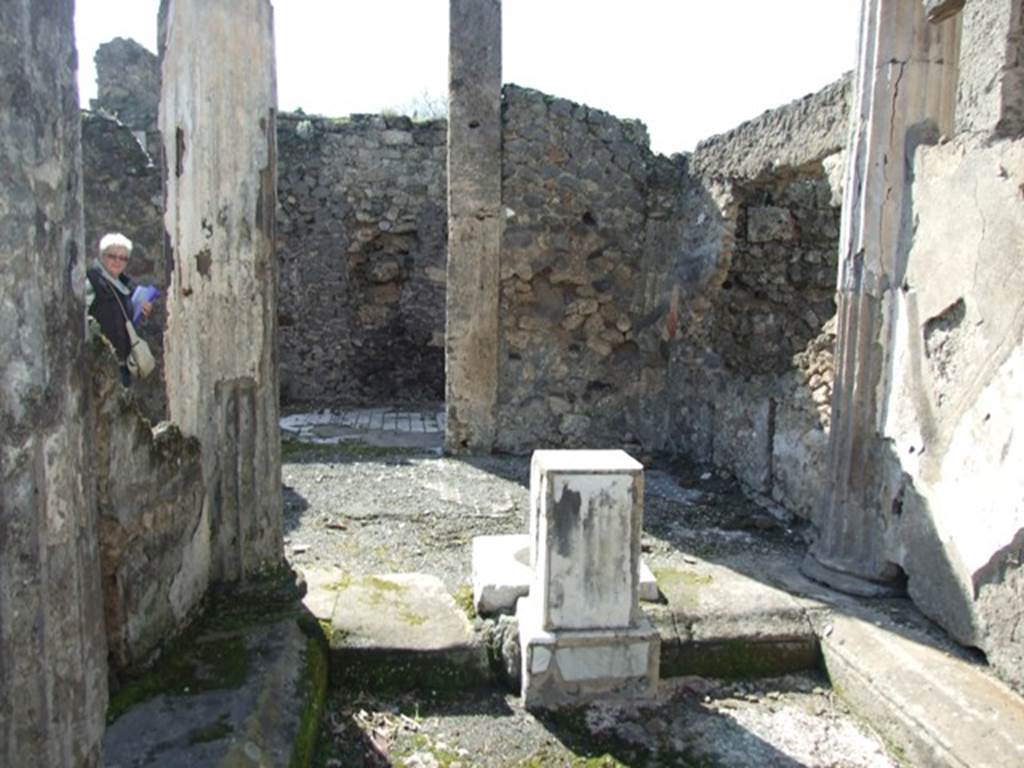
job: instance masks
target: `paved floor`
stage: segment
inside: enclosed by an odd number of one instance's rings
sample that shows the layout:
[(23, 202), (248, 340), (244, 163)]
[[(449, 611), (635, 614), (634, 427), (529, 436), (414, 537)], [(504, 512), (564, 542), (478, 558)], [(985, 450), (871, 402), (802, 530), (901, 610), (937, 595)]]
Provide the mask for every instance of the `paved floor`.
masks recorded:
[(283, 439), (320, 444), (338, 444), (344, 442), (361, 442), (384, 447), (412, 447), (441, 450), (446, 424), (446, 416), (443, 404), (435, 407), (415, 409), (404, 407), (366, 407), (293, 414), (280, 418), (280, 425)]

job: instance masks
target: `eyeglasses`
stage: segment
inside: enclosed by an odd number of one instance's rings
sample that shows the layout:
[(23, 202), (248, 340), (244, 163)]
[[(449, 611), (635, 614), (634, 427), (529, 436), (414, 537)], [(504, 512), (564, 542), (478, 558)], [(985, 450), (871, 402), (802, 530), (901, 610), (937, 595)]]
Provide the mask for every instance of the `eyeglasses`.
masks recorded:
[(129, 261), (129, 257), (125, 255), (105, 254), (104, 253), (104, 257), (112, 261), (123, 263), (127, 263)]

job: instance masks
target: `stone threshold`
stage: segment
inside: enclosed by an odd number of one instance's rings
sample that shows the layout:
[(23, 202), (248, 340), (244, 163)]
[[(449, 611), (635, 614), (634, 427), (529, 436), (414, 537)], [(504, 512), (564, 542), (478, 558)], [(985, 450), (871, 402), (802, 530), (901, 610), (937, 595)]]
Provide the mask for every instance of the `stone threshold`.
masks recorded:
[[(661, 600), (644, 604), (644, 612), (661, 636), (660, 677), (756, 678), (812, 669), (826, 669), (837, 694), (887, 739), (894, 756), (910, 765), (947, 766), (1024, 766), (1024, 700), (994, 678), (985, 668), (937, 641), (934, 635), (894, 619), (886, 609), (892, 605), (848, 598), (807, 580), (791, 558), (750, 558), (736, 563), (707, 561), (689, 557), (680, 569), (654, 568)], [(350, 577), (336, 569), (307, 573), (309, 610), (330, 625), (331, 680), (333, 684), (433, 690), (502, 684), (500, 670), (516, 667), (488, 657), (489, 623), (472, 616), (469, 595), (460, 606), (436, 578), (414, 574)], [(369, 666), (390, 671), (387, 680), (366, 671)]]
[(299, 600), (293, 575), (286, 574), (212, 597), (203, 614), (183, 636), (166, 647), (160, 659), (145, 673), (128, 681), (112, 696), (103, 746), (106, 768), (191, 768), (195, 766), (309, 766), (314, 753), (327, 692), (327, 661), (325, 643), (316, 622)]

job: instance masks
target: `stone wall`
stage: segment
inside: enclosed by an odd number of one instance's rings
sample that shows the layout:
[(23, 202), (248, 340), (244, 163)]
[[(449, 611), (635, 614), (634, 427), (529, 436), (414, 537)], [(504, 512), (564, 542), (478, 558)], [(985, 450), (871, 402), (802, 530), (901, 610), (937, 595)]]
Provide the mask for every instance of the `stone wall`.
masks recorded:
[(0, 290), (0, 681), (0, 765), (96, 768), (103, 764), (102, 743), (108, 694), (95, 498), (92, 482), (90, 399), (86, 376), (84, 236), (82, 231), (81, 158), (73, 3), (7, 0), (0, 4)]
[(116, 119), (131, 129), (148, 151), (157, 152), (159, 143), (156, 139), (158, 129), (157, 124), (160, 87), (160, 70), (157, 56), (134, 40), (119, 37), (99, 46), (94, 57), (97, 75), (97, 98), (90, 102), (90, 109)]
[(963, 9), (961, 46), (956, 111), (956, 128), (958, 132), (992, 131), (1001, 136), (1019, 135), (1024, 128), (1024, 4), (1017, 0), (970, 0)]
[(415, 123), (405, 117), (359, 116), (337, 120), (299, 115), (281, 115), (278, 130), (279, 164), (278, 255), (280, 264), (279, 333), (282, 401), (285, 407), (362, 403), (438, 401), (444, 400), (444, 319), (446, 238), (445, 121)]
[[(279, 334), (282, 403), (287, 407), (319, 407), (340, 404), (437, 402), (444, 399), (444, 320), (446, 237), (446, 122), (415, 123), (404, 117), (360, 115), (335, 120), (298, 114), (278, 117), (278, 256), (280, 267)], [(91, 106), (101, 114), (86, 114), (83, 119), (84, 168), (87, 241), (92, 247), (106, 231), (120, 229), (137, 243), (128, 274), (166, 290), (167, 277), (162, 258), (162, 208), (156, 119), (160, 72), (157, 57), (134, 41), (116, 38), (97, 49), (98, 97)], [(166, 414), (163, 380), (155, 375), (137, 388), (144, 413), (155, 421)], [(154, 350), (161, 349), (166, 317), (163, 303), (143, 331)]]
[(652, 406), (665, 391), (668, 354), (660, 319), (669, 311), (665, 279), (681, 240), (686, 160), (657, 158), (649, 150), (645, 126), (588, 107), (515, 86), (504, 87), (502, 198), (506, 218), (502, 242), (498, 416), (497, 448), (522, 453), (544, 446), (599, 447), (658, 443), (658, 409)]
[(116, 360), (110, 345), (96, 335), (92, 345), (92, 405), (95, 416), (94, 446), (96, 491), (105, 622), (112, 676), (143, 666), (159, 648), (175, 637), (191, 618), (208, 586), (210, 532), (208, 523), (202, 516), (204, 490), (197, 440), (183, 437), (175, 425), (165, 421), (154, 430), (120, 383)]
[(886, 554), (906, 572), (909, 593), (920, 608), (963, 643), (982, 649), (997, 672), (1024, 692), (1024, 526), (1024, 446), (1020, 425), (1024, 423), (1024, 276), (1021, 267), (1021, 246), (1024, 241), (1024, 73), (1021, 54), (1024, 4), (1016, 0), (970, 0), (963, 11), (954, 137), (915, 149), (905, 215), (915, 226), (902, 237), (896, 263), (904, 266), (899, 290), (892, 293), (891, 361), (883, 397), (886, 416), (882, 432), (896, 495), (887, 513)]
[(90, 265), (97, 256), (99, 240), (108, 232), (119, 231), (131, 239), (134, 246), (126, 273), (138, 284), (152, 284), (160, 289), (161, 295), (150, 318), (139, 322), (138, 331), (148, 342), (157, 360), (157, 368), (148, 378), (133, 383), (133, 390), (142, 413), (154, 424), (167, 417), (163, 359), (163, 330), (166, 326), (166, 302), (168, 277), (163, 258), (163, 235), (161, 174), (130, 128), (114, 119), (93, 113), (82, 113), (82, 130), (84, 205), (87, 260)]
[(671, 371), (674, 399), (671, 433), (672, 447), (697, 462), (711, 464), (736, 476), (755, 495), (778, 503), (796, 513), (809, 517), (821, 493), (821, 474), (826, 452), (830, 412), (839, 219), (838, 168), (846, 134), (849, 80), (845, 78), (817, 92), (699, 144), (690, 163), (712, 206), (698, 213), (705, 221), (719, 220), (718, 271), (703, 296), (703, 307), (687, 302), (681, 342), (674, 347)]

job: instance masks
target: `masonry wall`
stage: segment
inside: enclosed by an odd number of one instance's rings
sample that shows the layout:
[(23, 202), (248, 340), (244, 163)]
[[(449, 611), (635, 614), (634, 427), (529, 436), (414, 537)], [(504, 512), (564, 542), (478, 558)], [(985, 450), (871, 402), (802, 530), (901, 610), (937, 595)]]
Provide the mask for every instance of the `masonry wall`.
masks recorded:
[(504, 87), (502, 197), (506, 218), (502, 244), (498, 415), (498, 448), (523, 453), (542, 446), (607, 447), (627, 444), (654, 446), (658, 439), (656, 400), (664, 394), (668, 356), (659, 321), (668, 309), (663, 280), (681, 237), (679, 216), (686, 161), (657, 158), (649, 151), (645, 126), (588, 107), (515, 86)]
[(438, 402), (444, 399), (444, 323), (446, 238), (445, 121), (415, 123), (405, 117), (359, 116), (338, 120), (282, 114), (278, 129), (279, 165), (278, 256), (280, 265), (279, 334), (282, 403), (287, 407), (390, 402)]
[(671, 375), (674, 395), (671, 432), (673, 448), (697, 462), (716, 466), (736, 476), (751, 493), (809, 517), (820, 497), (827, 448), (833, 363), (835, 299), (839, 226), (841, 151), (846, 139), (849, 81), (844, 78), (818, 93), (796, 101), (698, 145), (690, 163), (712, 206), (698, 214), (708, 221), (718, 220), (717, 272), (698, 304), (684, 302), (683, 342), (673, 348)]
[(112, 678), (145, 664), (157, 650), (179, 633), (188, 623), (206, 591), (209, 579), (210, 529), (202, 515), (204, 491), (197, 440), (183, 437), (176, 426), (166, 421), (154, 430), (120, 383), (118, 367), (111, 347), (97, 335), (91, 343), (92, 360), (91, 381), (93, 398), (95, 477), (105, 624)]

